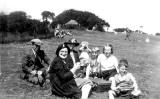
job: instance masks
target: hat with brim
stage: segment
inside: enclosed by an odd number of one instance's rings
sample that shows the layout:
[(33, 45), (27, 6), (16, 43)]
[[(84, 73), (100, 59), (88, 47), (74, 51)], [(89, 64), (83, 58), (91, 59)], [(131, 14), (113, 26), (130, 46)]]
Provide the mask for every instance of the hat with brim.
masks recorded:
[(97, 47), (93, 47), (95, 48), (92, 48), (91, 52), (99, 52), (101, 50)]
[(69, 40), (63, 44), (72, 44), (76, 46), (79, 46), (79, 44), (77, 40), (76, 39), (73, 39)]
[(40, 46), (44, 44), (43, 43), (40, 39), (33, 39), (27, 44), (32, 44)]

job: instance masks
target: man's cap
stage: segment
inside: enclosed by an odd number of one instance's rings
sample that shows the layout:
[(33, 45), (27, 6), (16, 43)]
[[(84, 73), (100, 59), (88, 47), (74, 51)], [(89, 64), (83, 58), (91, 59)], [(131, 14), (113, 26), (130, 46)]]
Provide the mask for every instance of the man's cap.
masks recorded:
[(32, 39), (30, 42), (30, 44), (40, 45), (39, 46), (43, 45), (43, 42), (39, 39)]

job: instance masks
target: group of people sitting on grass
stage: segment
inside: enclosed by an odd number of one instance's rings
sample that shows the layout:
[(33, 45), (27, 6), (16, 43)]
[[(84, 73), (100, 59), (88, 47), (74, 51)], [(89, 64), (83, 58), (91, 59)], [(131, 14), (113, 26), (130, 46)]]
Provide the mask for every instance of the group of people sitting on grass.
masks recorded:
[(89, 48), (89, 43), (85, 41), (84, 41), (80, 43), (75, 39), (70, 39), (70, 40), (59, 45), (58, 46), (56, 50), (56, 55), (51, 63), (50, 60), (47, 56), (43, 50), (41, 50), (41, 45), (43, 45), (42, 41), (38, 39), (34, 39), (30, 41), (31, 49), (31, 53), (25, 56), (22, 60), (22, 69), (21, 78), (25, 80), (35, 84), (39, 84), (42, 88), (47, 78), (50, 80), (51, 90), (52, 94), (57, 96), (70, 98), (71, 99), (88, 99), (89, 95), (92, 90), (93, 86), (95, 88), (93, 79), (99, 78), (104, 80), (110, 82), (110, 87), (108, 91), (109, 97), (109, 99), (114, 99), (114, 96), (120, 96), (128, 93), (134, 96), (139, 96), (141, 92), (138, 87), (134, 76), (130, 73), (127, 70), (129, 66), (128, 61), (125, 59), (121, 59), (118, 63), (118, 59), (113, 55), (113, 46), (110, 44), (106, 44), (103, 48), (102, 53), (98, 47)]
[(70, 35), (68, 36), (72, 35), (71, 31), (67, 31), (59, 29), (56, 28), (54, 32), (54, 37), (60, 38), (64, 38), (65, 35)]

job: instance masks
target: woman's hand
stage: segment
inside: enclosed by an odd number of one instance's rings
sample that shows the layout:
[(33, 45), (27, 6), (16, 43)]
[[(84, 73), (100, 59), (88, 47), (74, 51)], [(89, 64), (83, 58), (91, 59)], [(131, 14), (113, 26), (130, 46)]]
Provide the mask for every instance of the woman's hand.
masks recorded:
[(74, 66), (70, 71), (74, 74), (76, 71), (76, 70), (80, 68), (80, 62), (77, 62)]
[(77, 69), (76, 70), (80, 68), (81, 65), (80, 62), (79, 62), (75, 63), (75, 64), (73, 68)]

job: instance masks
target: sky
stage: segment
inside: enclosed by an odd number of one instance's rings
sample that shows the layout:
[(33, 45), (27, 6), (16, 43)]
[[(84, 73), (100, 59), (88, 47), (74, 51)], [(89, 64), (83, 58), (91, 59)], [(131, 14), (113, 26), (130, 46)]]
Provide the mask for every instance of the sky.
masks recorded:
[(127, 27), (132, 29), (134, 30), (138, 29), (150, 34), (153, 34), (159, 32), (160, 34), (160, 5), (159, 7), (160, 1), (158, 0), (0, 0), (0, 12), (2, 11), (8, 14), (9, 13), (15, 11), (24, 11), (33, 18), (38, 19), (42, 19), (41, 13), (44, 11), (49, 11), (54, 12), (56, 16), (57, 15), (61, 13), (65, 10), (72, 9), (83, 11), (88, 11), (93, 13), (103, 19), (111, 25), (110, 30), (116, 28), (123, 28)]

